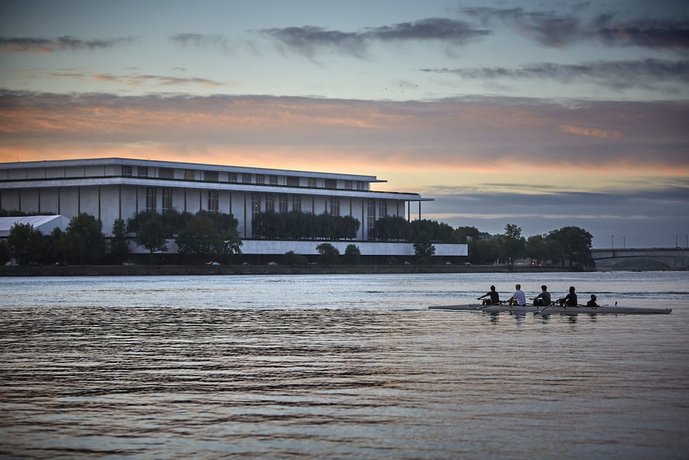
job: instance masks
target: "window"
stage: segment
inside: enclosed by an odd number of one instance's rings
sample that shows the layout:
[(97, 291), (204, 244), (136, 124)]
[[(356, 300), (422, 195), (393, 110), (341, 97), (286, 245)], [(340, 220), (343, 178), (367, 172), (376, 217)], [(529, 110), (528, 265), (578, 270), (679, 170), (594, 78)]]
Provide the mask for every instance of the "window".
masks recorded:
[(337, 181), (334, 179), (325, 179), (324, 182), (324, 187), (330, 189), (336, 189), (337, 187)]
[(282, 213), (286, 213), (287, 211), (287, 195), (283, 194), (279, 194), (281, 195), (278, 195), (278, 212)]
[(314, 188), (317, 186), (317, 182), (316, 178), (308, 178), (308, 187)]
[(369, 199), (367, 203), (367, 233), (370, 240), (374, 240), (374, 230), (376, 218), (376, 213), (375, 215), (376, 210), (375, 201), (374, 199)]
[(242, 183), (251, 183), (251, 174), (244, 173), (243, 175), (242, 173)]
[(354, 189), (353, 188), (353, 181), (349, 180), (345, 180), (344, 183), (345, 189), (350, 190)]
[(302, 205), (301, 196), (299, 195), (292, 195), (292, 211), (301, 212), (302, 210)]
[(269, 175), (269, 181), (270, 185), (274, 185), (274, 186), (278, 185), (278, 176), (271, 175), (270, 177)]
[(158, 177), (162, 179), (173, 179), (173, 170), (170, 168), (159, 168), (158, 171)]
[(148, 168), (146, 167), (138, 167), (138, 171), (137, 169), (138, 175), (140, 177), (148, 177)]
[(236, 183), (238, 182), (237, 173), (228, 173), (228, 182), (232, 183)]
[(218, 172), (216, 171), (204, 171), (204, 181), (207, 182), (218, 182)]
[(130, 166), (122, 166), (122, 176), (132, 176), (132, 167)]
[(254, 219), (261, 211), (261, 195), (257, 193), (252, 193), (251, 196), (251, 205), (252, 219)]
[(259, 184), (265, 184), (265, 175), (259, 174), (258, 174), (254, 177), (256, 177), (256, 183)]
[(184, 179), (187, 180), (195, 180), (195, 172), (194, 170), (186, 169), (184, 172)]
[(290, 187), (299, 187), (300, 184), (299, 177), (294, 177), (288, 176), (286, 182), (287, 186)]
[(163, 212), (168, 211), (173, 209), (172, 202), (172, 189), (168, 188), (164, 188), (162, 191), (162, 210)]
[(274, 200), (274, 195), (272, 194), (266, 194), (265, 197), (265, 212), (273, 212), (275, 211)]
[(154, 188), (148, 187), (150, 188), (146, 188), (146, 211), (156, 211), (157, 201), (157, 192), (156, 188)]
[(360, 181), (358, 181), (357, 184), (357, 189), (360, 190), (365, 190), (365, 183)]
[(333, 216), (339, 216), (340, 214), (340, 202), (339, 197), (332, 196), (334, 197), (330, 197), (330, 215)]
[(385, 200), (378, 200), (378, 218), (382, 218), (387, 216), (387, 201)]
[(218, 191), (216, 190), (211, 190), (209, 191), (208, 192), (208, 211), (213, 212), (218, 212), (219, 207), (218, 202)]

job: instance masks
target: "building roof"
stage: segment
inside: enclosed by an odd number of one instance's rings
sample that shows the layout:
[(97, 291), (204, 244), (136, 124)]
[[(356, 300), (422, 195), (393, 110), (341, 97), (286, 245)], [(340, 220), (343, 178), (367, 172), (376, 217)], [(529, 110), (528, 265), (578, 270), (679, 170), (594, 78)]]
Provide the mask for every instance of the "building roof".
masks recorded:
[(11, 228), (16, 224), (28, 224), (32, 225), (34, 229), (38, 230), (45, 235), (50, 234), (55, 228), (66, 229), (69, 223), (69, 219), (61, 215), (40, 215), (36, 216), (26, 216), (4, 217), (0, 217), (0, 237), (8, 237)]
[(72, 167), (114, 165), (123, 165), (166, 168), (175, 168), (214, 171), (220, 171), (261, 174), (269, 174), (289, 176), (349, 179), (366, 182), (388, 182), (385, 180), (379, 179), (375, 176), (354, 174), (280, 169), (224, 165), (181, 162), (110, 157), (111, 158), (91, 158), (60, 160), (50, 160), (0, 163), (0, 169), (16, 169), (50, 167)]

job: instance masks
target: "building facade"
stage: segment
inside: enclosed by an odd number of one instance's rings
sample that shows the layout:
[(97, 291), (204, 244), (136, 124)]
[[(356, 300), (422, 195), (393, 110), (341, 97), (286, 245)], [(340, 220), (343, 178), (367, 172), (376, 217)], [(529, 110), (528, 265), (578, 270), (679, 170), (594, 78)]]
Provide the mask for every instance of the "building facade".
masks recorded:
[(258, 213), (270, 211), (280, 212), (297, 211), (355, 217), (361, 223), (356, 239), (364, 241), (371, 239), (373, 226), (377, 219), (387, 216), (398, 216), (410, 219), (417, 206), (420, 217), (422, 201), (429, 201), (414, 193), (371, 191), (371, 183), (386, 182), (373, 176), (228, 166), (115, 158), (6, 163), (0, 163), (0, 209), (31, 214), (54, 214), (71, 218), (81, 213), (87, 213), (101, 220), (106, 237), (111, 233), (114, 221), (119, 218), (126, 220), (142, 211), (162, 212), (172, 209), (182, 212), (195, 213), (202, 210), (232, 214), (238, 221), (238, 231), (242, 239), (250, 239), (252, 235), (252, 220)]

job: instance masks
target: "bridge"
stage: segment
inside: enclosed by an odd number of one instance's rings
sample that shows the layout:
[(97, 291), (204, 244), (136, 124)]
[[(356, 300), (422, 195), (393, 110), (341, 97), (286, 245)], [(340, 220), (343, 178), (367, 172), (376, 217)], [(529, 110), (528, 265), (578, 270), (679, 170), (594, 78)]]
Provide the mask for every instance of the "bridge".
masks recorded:
[(689, 270), (689, 249), (685, 248), (668, 248), (634, 249), (592, 249), (592, 255), (596, 265), (597, 270), (603, 271), (608, 270)]

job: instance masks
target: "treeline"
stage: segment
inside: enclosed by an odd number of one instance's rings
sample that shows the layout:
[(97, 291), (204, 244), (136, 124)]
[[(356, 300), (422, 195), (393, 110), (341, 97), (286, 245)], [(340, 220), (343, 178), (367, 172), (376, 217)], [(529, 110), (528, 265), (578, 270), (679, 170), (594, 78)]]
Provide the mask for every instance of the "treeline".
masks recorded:
[(339, 240), (355, 239), (360, 226), (359, 220), (350, 216), (333, 216), (324, 213), (319, 215), (295, 211), (285, 213), (269, 212), (261, 213), (254, 217), (252, 224), (254, 238), (288, 240), (311, 239)]
[(373, 239), (381, 241), (406, 241), (413, 242), (426, 241), (438, 243), (451, 243), (455, 242), (454, 229), (448, 224), (430, 220), (422, 219), (409, 222), (404, 218), (395, 216), (393, 217), (386, 217), (379, 219), (375, 222), (373, 233)]
[[(119, 241), (113, 238), (109, 251), (106, 251), (106, 241), (102, 231), (102, 225), (100, 221), (87, 214), (81, 214), (71, 219), (67, 229), (63, 231), (57, 227), (48, 235), (44, 235), (30, 224), (15, 224), (11, 228), (6, 242), (0, 242), (0, 260), (4, 264), (13, 256), (20, 265), (32, 263), (49, 264), (89, 264), (106, 262), (119, 263), (115, 253), (126, 250), (120, 244), (126, 245), (126, 237), (122, 232), (122, 237)], [(124, 222), (120, 220), (120, 225), (124, 228)]]
[(530, 236), (526, 238), (521, 235), (522, 229), (514, 224), (508, 224), (503, 234), (491, 235), (480, 231), (474, 227), (458, 227), (455, 231), (457, 242), (468, 244), (470, 262), (477, 264), (504, 263), (510, 264), (521, 258), (530, 258), (534, 265), (549, 265), (573, 268), (586, 268), (595, 266), (591, 252), (592, 235), (581, 227), (569, 226), (550, 231), (546, 234)]
[[(101, 222), (91, 215), (81, 214), (72, 218), (66, 230), (55, 229), (50, 235), (45, 235), (28, 224), (15, 224), (11, 229), (7, 240), (0, 240), (0, 263), (6, 263), (13, 256), (18, 263), (71, 264), (121, 263), (127, 260), (131, 239), (152, 253), (168, 251), (167, 242), (173, 238), (181, 255), (195, 256), (230, 257), (241, 252), (241, 242), (237, 229), (238, 220), (229, 214), (202, 211), (195, 214), (172, 211), (160, 214), (153, 212), (142, 212), (125, 221), (119, 219), (114, 223), (109, 241), (103, 235)], [(573, 268), (594, 266), (591, 251), (592, 235), (582, 228), (570, 226), (551, 231), (546, 234), (523, 237), (521, 228), (512, 224), (507, 225), (503, 234), (492, 235), (467, 226), (454, 228), (447, 224), (429, 220), (408, 221), (401, 217), (385, 217), (376, 221), (371, 237), (378, 241), (408, 241), (414, 244), (415, 254), (419, 260), (426, 260), (435, 253), (434, 243), (463, 243), (468, 245), (468, 261), (474, 264), (514, 263), (519, 259), (527, 257), (536, 265), (556, 265)], [(358, 220), (347, 217), (291, 212), (287, 213), (263, 213), (255, 217), (253, 224), (255, 236), (260, 238), (288, 240), (309, 239), (338, 240), (355, 239), (360, 225)], [(359, 259), (358, 249), (354, 245), (344, 259), (351, 262)], [(336, 259), (327, 246), (323, 246), (326, 253), (322, 258)]]
[(178, 253), (186, 255), (207, 255), (220, 256), (240, 254), (241, 241), (237, 229), (238, 220), (231, 214), (201, 211), (195, 214), (170, 210), (161, 214), (151, 211), (141, 212), (128, 220), (127, 232), (136, 234), (134, 239), (138, 245), (148, 249), (150, 253), (168, 251), (167, 240), (174, 239), (178, 247)]
[(168, 252), (167, 239), (175, 239), (180, 254), (202, 256), (230, 256), (241, 253), (241, 241), (238, 236), (237, 221), (232, 215), (217, 213), (201, 212), (194, 214), (172, 211), (161, 214), (150, 212), (142, 212), (125, 222), (122, 218), (115, 221), (112, 230), (112, 236), (108, 241), (102, 231), (102, 223), (93, 216), (84, 213), (72, 218), (65, 231), (57, 228), (48, 235), (44, 235), (30, 224), (16, 224), (12, 226), (6, 241), (0, 241), (0, 263), (5, 264), (13, 256), (18, 264), (97, 264), (106, 263), (119, 264), (125, 262), (129, 254), (129, 241), (133, 240), (139, 245), (152, 252)]
[(374, 239), (382, 241), (409, 241), (414, 242), (417, 254), (433, 252), (427, 248), (434, 243), (462, 243), (468, 245), (469, 261), (474, 264), (513, 263), (518, 259), (530, 258), (535, 265), (559, 265), (563, 267), (591, 267), (594, 263), (591, 253), (592, 235), (581, 227), (569, 226), (551, 231), (546, 234), (523, 237), (521, 228), (513, 224), (506, 225), (504, 233), (492, 235), (470, 226), (452, 227), (448, 224), (429, 220), (417, 220), (410, 222), (400, 217), (385, 217), (375, 222)]

